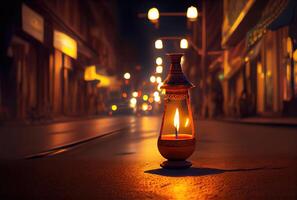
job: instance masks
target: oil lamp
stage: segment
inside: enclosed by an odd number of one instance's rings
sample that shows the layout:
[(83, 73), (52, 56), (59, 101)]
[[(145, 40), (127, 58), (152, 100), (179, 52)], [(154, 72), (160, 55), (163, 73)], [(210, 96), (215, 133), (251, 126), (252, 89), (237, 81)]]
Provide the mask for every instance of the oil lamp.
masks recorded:
[(171, 64), (169, 73), (166, 79), (165, 79), (161, 88), (166, 90), (164, 101), (164, 107), (165, 105), (162, 121), (162, 123), (158, 140), (158, 147), (160, 154), (168, 160), (161, 163), (161, 167), (170, 169), (187, 168), (191, 166), (191, 162), (185, 160), (194, 152), (195, 146), (195, 137), (193, 121), (190, 103), (188, 90), (194, 87), (194, 85), (188, 81), (182, 71), (180, 61), (183, 54), (176, 54), (167, 54), (171, 60)]

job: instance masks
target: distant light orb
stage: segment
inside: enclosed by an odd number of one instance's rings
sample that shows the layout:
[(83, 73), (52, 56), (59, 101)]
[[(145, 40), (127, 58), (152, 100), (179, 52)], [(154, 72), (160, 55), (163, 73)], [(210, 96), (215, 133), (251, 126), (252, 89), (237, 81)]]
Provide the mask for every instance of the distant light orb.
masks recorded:
[(135, 90), (132, 94), (133, 97), (137, 97), (138, 96), (138, 92), (136, 91)]
[(163, 48), (163, 44), (162, 40), (159, 39), (155, 41), (155, 48), (158, 49), (162, 49)]
[(126, 92), (123, 92), (122, 95), (123, 98), (127, 98), (127, 96), (128, 96)]
[(161, 66), (157, 66), (156, 69), (156, 73), (162, 73), (163, 71), (163, 67)]
[(142, 105), (142, 109), (143, 111), (147, 111), (148, 109), (148, 104), (147, 103), (143, 103)]
[(151, 76), (150, 78), (150, 82), (155, 83), (156, 81), (156, 77), (155, 76)]
[(130, 73), (126, 72), (124, 75), (124, 78), (127, 80), (129, 80), (131, 77)]
[(187, 39), (181, 39), (180, 44), (180, 48), (183, 49), (187, 49), (188, 47), (188, 43)]
[(157, 83), (161, 83), (162, 81), (161, 77), (157, 77), (156, 80)]
[(143, 95), (143, 100), (146, 101), (148, 100), (148, 95)]
[(182, 56), (181, 59), (181, 63), (179, 64), (183, 65), (185, 60), (184, 56)]
[(198, 16), (198, 11), (196, 7), (192, 6), (190, 6), (187, 10), (187, 11), (186, 15), (189, 20), (192, 21), (196, 21)]
[(137, 99), (133, 97), (133, 98), (130, 99), (130, 103), (132, 104), (136, 104), (137, 103)]
[(159, 12), (157, 8), (153, 7), (154, 8), (149, 9), (147, 16), (149, 20), (153, 22), (157, 22), (157, 21), (159, 18)]
[(151, 97), (148, 99), (149, 103), (153, 103), (154, 99), (154, 98)]
[(160, 102), (161, 98), (160, 100), (160, 96), (155, 96), (154, 99), (155, 102)]
[(114, 112), (115, 111), (117, 110), (117, 105), (112, 105), (111, 108)]
[(158, 84), (157, 89), (157, 90), (161, 92), (162, 91), (161, 86), (163, 86), (163, 83), (162, 82)]
[(157, 57), (156, 60), (156, 64), (158, 65), (162, 65), (163, 61), (161, 57)]
[(153, 94), (154, 97), (159, 96), (159, 92), (157, 91), (156, 90)]

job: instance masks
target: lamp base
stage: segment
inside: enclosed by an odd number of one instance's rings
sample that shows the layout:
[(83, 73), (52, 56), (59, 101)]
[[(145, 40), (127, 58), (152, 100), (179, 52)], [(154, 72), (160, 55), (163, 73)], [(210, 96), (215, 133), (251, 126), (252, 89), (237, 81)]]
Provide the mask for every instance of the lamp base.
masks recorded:
[(177, 161), (167, 160), (160, 164), (161, 167), (167, 169), (186, 169), (192, 166), (192, 163), (188, 161), (185, 160), (181, 161)]

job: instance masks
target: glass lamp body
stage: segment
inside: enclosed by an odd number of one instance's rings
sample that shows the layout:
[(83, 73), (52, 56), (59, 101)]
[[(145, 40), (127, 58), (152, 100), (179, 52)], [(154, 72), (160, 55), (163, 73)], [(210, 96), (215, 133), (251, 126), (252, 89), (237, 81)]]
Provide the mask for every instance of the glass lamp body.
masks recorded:
[(169, 74), (165, 80), (162, 88), (166, 90), (166, 93), (164, 99), (164, 112), (161, 125), (160, 134), (158, 140), (158, 148), (161, 155), (168, 160), (161, 164), (162, 167), (167, 168), (186, 168), (192, 165), (191, 163), (186, 161), (187, 158), (191, 156), (194, 151), (195, 147), (195, 136), (193, 120), (190, 103), (189, 93), (188, 90), (194, 86), (186, 79), (186, 78), (182, 72), (180, 64), (180, 59), (183, 54), (169, 54), (171, 61), (171, 65)]

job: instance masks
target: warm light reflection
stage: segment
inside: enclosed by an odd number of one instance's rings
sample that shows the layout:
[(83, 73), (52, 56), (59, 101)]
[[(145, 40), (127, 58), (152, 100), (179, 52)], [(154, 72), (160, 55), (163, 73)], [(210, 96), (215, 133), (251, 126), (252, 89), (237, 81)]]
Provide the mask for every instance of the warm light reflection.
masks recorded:
[(185, 123), (185, 127), (188, 127), (189, 123), (189, 118), (187, 118)]
[(296, 63), (297, 61), (297, 49), (296, 49), (293, 54), (293, 58)]
[(183, 57), (182, 55), (180, 64), (183, 65), (185, 60), (184, 55)]

